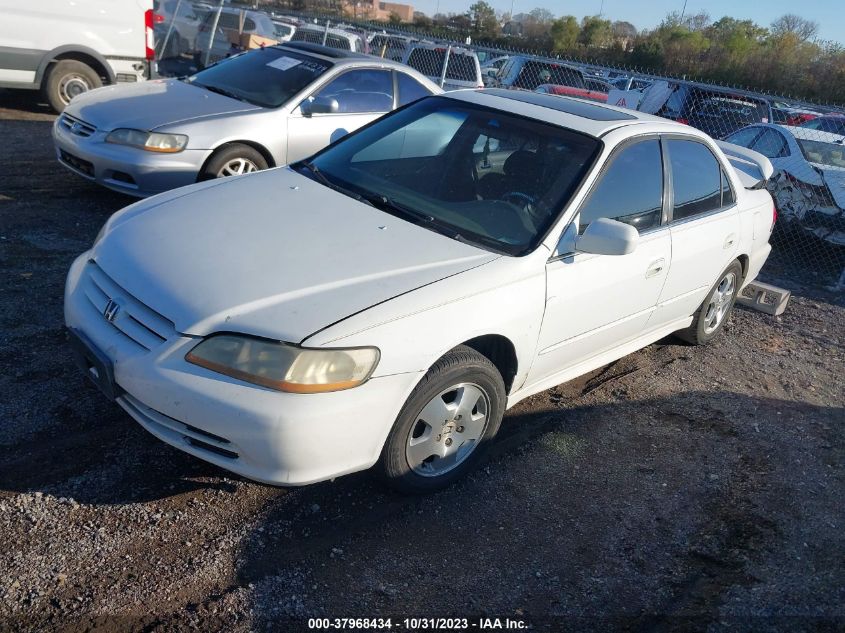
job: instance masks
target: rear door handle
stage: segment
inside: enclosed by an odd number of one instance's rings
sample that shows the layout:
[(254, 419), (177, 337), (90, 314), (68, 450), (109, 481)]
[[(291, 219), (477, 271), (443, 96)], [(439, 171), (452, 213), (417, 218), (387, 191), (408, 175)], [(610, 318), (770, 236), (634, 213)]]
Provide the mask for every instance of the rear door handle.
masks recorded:
[(726, 237), (722, 248), (726, 250), (729, 249), (734, 245), (736, 238), (735, 234), (731, 234)]
[(663, 257), (652, 262), (647, 269), (645, 277), (650, 278), (658, 275), (662, 272), (665, 267), (665, 260)]

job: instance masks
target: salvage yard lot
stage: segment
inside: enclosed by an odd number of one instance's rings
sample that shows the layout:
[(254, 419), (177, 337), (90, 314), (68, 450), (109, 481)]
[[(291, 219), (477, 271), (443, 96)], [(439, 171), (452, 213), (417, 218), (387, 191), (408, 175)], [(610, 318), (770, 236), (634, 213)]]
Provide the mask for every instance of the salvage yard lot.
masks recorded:
[(0, 90), (0, 258), (2, 262), (0, 348), (0, 630), (262, 630), (305, 630), (307, 616), (366, 617), (498, 616), (524, 619), (540, 630), (605, 630), (622, 626), (633, 631), (704, 630), (841, 630), (845, 625), (845, 307), (842, 296), (789, 281), (794, 297), (781, 318), (738, 308), (722, 337), (698, 349), (667, 339), (578, 380), (525, 400), (506, 415), (500, 437), (479, 470), (449, 490), (429, 497), (404, 497), (382, 490), (366, 472), (299, 489), (274, 488), (240, 479), (157, 441), (87, 383), (71, 361), (62, 330), (62, 287), (69, 262), (89, 245), (108, 215), (133, 201), (72, 176), (55, 162), (49, 133), (53, 117), (26, 95)]

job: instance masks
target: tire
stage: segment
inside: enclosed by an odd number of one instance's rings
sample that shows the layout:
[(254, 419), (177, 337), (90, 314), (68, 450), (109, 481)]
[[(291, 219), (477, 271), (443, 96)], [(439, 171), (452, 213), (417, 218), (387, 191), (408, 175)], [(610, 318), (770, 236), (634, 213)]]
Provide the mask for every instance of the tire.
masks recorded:
[(103, 85), (102, 79), (94, 69), (82, 62), (75, 60), (62, 60), (55, 63), (49, 68), (43, 87), (44, 95), (51, 107), (57, 112), (61, 113), (74, 96)]
[[(422, 494), (445, 488), (470, 470), (498, 431), (503, 415), (507, 395), (502, 377), (490, 360), (469, 347), (458, 346), (439, 359), (429, 370), (412, 392), (399, 414), (383, 448), (376, 470), (381, 479), (389, 486), (403, 493)], [(426, 459), (421, 459), (429, 451), (433, 453)]]
[(742, 265), (737, 261), (733, 261), (721, 274), (694, 317), (692, 324), (687, 328), (675, 333), (679, 338), (693, 345), (703, 345), (715, 338), (723, 328), (730, 316), (743, 278)]
[[(269, 168), (267, 162), (263, 155), (255, 149), (245, 144), (233, 143), (217, 150), (206, 163), (200, 172), (198, 180), (203, 181), (226, 176), (252, 172)], [(241, 172), (236, 171), (239, 164), (243, 168)]]

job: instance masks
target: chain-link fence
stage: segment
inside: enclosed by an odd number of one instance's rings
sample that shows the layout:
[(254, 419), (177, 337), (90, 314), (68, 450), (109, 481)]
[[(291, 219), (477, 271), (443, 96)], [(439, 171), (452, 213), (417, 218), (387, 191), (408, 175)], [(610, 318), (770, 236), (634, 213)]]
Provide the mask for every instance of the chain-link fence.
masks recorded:
[(280, 14), (231, 5), (222, 1), (155, 0), (155, 31), (159, 75), (188, 75), (237, 52), (281, 42), (301, 41), (392, 59), (409, 65), (447, 90), (486, 87), (526, 90), (582, 98), (643, 111), (696, 127), (714, 137), (753, 149), (769, 157), (777, 173), (768, 183), (779, 215), (772, 241), (773, 253), (765, 270), (775, 276), (789, 276), (799, 282), (845, 289), (845, 110), (746, 90), (654, 75), (633, 69), (616, 68), (511, 49), (494, 48), (465, 41), (449, 41), (433, 35), (372, 22), (296, 13)]

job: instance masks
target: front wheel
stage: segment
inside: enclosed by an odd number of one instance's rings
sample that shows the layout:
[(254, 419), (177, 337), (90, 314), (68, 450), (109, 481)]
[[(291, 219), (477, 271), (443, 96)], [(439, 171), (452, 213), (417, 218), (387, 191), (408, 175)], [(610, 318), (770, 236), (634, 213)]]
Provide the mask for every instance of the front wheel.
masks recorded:
[(376, 469), (389, 486), (406, 493), (426, 493), (446, 487), (469, 471), (488, 443), (496, 435), (503, 416), (506, 394), (502, 377), (490, 360), (469, 347), (459, 345), (437, 361), (418, 384), (404, 405), (384, 446)]
[(234, 143), (216, 151), (208, 161), (199, 175), (199, 180), (201, 181), (230, 176), (250, 173), (269, 168), (266, 159), (255, 148), (239, 143)]
[(731, 312), (742, 281), (742, 267), (738, 261), (734, 261), (721, 275), (696, 314), (692, 323), (689, 327), (676, 333), (678, 337), (692, 344), (697, 345), (705, 344), (714, 338), (724, 326)]

